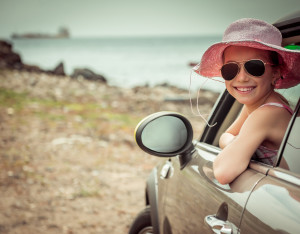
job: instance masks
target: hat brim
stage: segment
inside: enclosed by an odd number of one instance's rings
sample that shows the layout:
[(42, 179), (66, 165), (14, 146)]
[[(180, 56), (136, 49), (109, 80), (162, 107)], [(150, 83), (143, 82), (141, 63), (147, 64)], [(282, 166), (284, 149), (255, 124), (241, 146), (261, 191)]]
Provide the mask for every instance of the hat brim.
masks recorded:
[(283, 78), (279, 80), (276, 84), (275, 89), (283, 89), (292, 87), (300, 83), (300, 51), (291, 50), (284, 48), (280, 46), (272, 45), (257, 41), (250, 40), (248, 41), (244, 41), (237, 41), (223, 42), (217, 43), (209, 47), (205, 52), (202, 57), (201, 62), (194, 67), (193, 70), (200, 75), (208, 78), (215, 77), (222, 77), (220, 70), (223, 64), (223, 54), (225, 49), (230, 46), (242, 46), (265, 50), (274, 51), (278, 53), (281, 57), (283, 61), (280, 66), (281, 74)]

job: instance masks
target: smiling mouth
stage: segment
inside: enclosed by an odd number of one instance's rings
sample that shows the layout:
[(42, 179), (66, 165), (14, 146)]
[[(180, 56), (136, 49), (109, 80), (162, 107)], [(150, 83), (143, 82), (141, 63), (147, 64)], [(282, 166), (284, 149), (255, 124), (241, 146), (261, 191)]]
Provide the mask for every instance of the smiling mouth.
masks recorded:
[(235, 87), (236, 90), (242, 93), (246, 93), (250, 92), (256, 88), (254, 87)]

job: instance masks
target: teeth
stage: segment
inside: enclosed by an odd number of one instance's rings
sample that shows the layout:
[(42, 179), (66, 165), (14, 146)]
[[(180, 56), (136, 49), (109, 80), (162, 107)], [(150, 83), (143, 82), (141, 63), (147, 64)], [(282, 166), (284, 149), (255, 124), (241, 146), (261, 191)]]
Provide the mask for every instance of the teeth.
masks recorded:
[(238, 90), (242, 92), (245, 92), (253, 90), (254, 89), (250, 87), (246, 88), (241, 88), (237, 87), (237, 91)]

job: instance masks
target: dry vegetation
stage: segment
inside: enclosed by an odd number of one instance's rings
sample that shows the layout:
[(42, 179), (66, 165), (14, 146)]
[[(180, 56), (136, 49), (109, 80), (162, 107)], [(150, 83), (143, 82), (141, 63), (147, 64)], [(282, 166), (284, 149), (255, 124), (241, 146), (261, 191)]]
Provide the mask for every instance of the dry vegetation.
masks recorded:
[[(117, 233), (126, 233), (134, 217), (144, 205), (144, 191), (145, 181), (153, 166), (162, 159), (152, 157), (144, 153), (135, 145), (133, 134), (136, 124), (147, 115), (157, 111), (170, 110), (183, 113), (192, 121), (197, 137), (203, 126), (203, 121), (196, 117), (192, 117), (188, 101), (178, 101), (178, 97), (185, 99), (189, 96), (186, 90), (161, 86), (153, 88), (142, 87), (131, 89), (123, 89), (109, 86), (103, 83), (72, 79), (68, 77), (59, 77), (42, 74), (5, 70), (0, 70), (0, 196), (0, 233)], [(217, 95), (202, 91), (204, 103), (200, 107), (203, 112), (208, 113)], [(177, 101), (166, 101), (169, 97)]]

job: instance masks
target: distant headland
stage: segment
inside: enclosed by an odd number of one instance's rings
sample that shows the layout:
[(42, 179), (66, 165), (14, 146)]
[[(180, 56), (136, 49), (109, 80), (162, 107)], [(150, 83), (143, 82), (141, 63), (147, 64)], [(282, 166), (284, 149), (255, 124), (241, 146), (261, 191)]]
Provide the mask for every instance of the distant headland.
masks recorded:
[(31, 33), (17, 34), (15, 33), (11, 35), (11, 38), (14, 39), (37, 39), (48, 39), (65, 38), (69, 38), (70, 36), (69, 30), (67, 28), (63, 27), (59, 28), (59, 29), (57, 34), (53, 34), (35, 33)]

